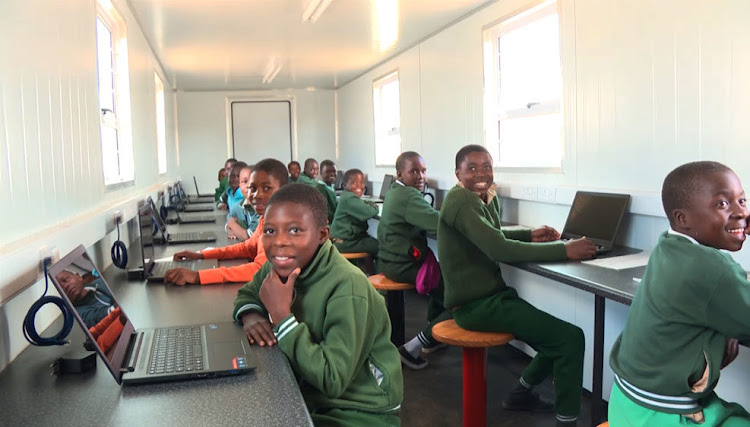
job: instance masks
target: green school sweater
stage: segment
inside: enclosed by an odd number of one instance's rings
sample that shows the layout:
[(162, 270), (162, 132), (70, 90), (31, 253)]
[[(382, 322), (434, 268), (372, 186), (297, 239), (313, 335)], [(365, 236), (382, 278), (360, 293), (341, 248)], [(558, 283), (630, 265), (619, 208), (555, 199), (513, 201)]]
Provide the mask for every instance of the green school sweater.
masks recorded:
[[(394, 413), (399, 409), (403, 395), (403, 381), (398, 351), (390, 341), (391, 327), (384, 299), (372, 286), (363, 272), (340, 255), (329, 240), (320, 247), (313, 259), (297, 278), (290, 317), (277, 320), (274, 330), (280, 349), (287, 355), (289, 362), (299, 381), (302, 394), (310, 411), (323, 408), (343, 408), (375, 413)], [(258, 295), (263, 281), (273, 266), (267, 261), (250, 282), (239, 289), (234, 305), (234, 316), (252, 310), (268, 315)]]
[(328, 220), (329, 226), (333, 222), (335, 213), (337, 209), (337, 200), (335, 192), (332, 186), (329, 186), (323, 183), (316, 183), (315, 187), (324, 197), (326, 201), (328, 216)]
[[(742, 340), (750, 338), (750, 283), (743, 268), (733, 260), (729, 253), (695, 243), (683, 236), (664, 232), (649, 258), (647, 266), (630, 308), (624, 330), (613, 346), (610, 355), (610, 365), (619, 378), (618, 383), (626, 396), (641, 406), (667, 413), (694, 413), (701, 409), (700, 403), (695, 400), (710, 394), (717, 384), (720, 374), (720, 367), (727, 339), (731, 336)], [(707, 382), (702, 390), (691, 390), (691, 386), (702, 377), (708, 366)], [(635, 388), (654, 394), (646, 402)]]
[(228, 176), (227, 176), (220, 181), (220, 186), (215, 189), (215, 193), (214, 198), (215, 198), (215, 202), (218, 202), (220, 198), (224, 193), (225, 192), (227, 187), (228, 187)]
[(426, 232), (436, 232), (439, 216), (439, 212), (432, 207), (418, 190), (412, 187), (405, 186), (396, 180), (386, 194), (377, 233), (380, 246), (379, 253), (379, 260), (384, 263), (392, 262), (397, 263), (416, 262), (411, 253), (411, 247), (415, 245), (423, 255), (428, 250)]
[(367, 236), (368, 225), (367, 221), (378, 214), (378, 208), (374, 203), (361, 200), (356, 194), (345, 190), (341, 194), (331, 227), (331, 237), (341, 239), (345, 241), (352, 241), (361, 239)]
[(485, 298), (503, 290), (507, 286), (501, 275), (500, 262), (567, 260), (564, 242), (531, 243), (531, 230), (509, 230), (505, 232), (501, 230), (501, 210), (499, 197), (493, 196), (486, 205), (477, 195), (462, 187), (456, 186), (448, 192), (442, 204), (438, 229), (438, 253), (445, 286), (445, 307), (456, 307), (481, 298)]
[(305, 184), (309, 185), (314, 187), (317, 183), (318, 182), (314, 180), (303, 173), (301, 173), (298, 178), (296, 182), (296, 183)]

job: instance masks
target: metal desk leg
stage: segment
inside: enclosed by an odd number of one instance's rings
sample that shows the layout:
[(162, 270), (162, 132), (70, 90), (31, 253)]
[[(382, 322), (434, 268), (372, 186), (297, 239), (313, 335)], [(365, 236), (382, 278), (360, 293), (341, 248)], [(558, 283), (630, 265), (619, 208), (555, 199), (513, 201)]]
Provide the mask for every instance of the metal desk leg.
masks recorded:
[(386, 303), (392, 328), (391, 335), (391, 340), (397, 347), (405, 343), (405, 318), (404, 295), (404, 291), (390, 291), (386, 292)]
[(599, 295), (595, 295), (594, 343), (592, 391), (591, 406), (591, 426), (597, 426), (604, 418), (602, 412), (603, 407), (602, 392), (603, 387), (604, 339), (605, 298)]

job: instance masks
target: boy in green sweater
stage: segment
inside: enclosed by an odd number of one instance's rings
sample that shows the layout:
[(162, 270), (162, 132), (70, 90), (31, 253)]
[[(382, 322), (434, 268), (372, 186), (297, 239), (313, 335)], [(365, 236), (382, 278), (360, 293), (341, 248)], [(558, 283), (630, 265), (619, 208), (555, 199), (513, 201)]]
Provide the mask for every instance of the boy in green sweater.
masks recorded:
[(229, 158), (225, 163), (223, 177), (221, 171), (219, 171), (219, 187), (216, 188), (214, 198), (217, 203), (226, 190), (228, 186), (228, 178), (230, 170), (237, 160), (233, 158)]
[(358, 169), (350, 169), (343, 175), (344, 189), (341, 194), (331, 228), (332, 241), (338, 250), (343, 253), (366, 252), (375, 257), (378, 253), (379, 246), (378, 240), (368, 235), (368, 220), (376, 216), (379, 211), (377, 206), (372, 202), (366, 202), (361, 199), (365, 185), (364, 173)]
[(292, 161), (288, 163), (287, 168), (290, 176), (289, 183), (293, 183), (297, 182), (301, 172), (301, 165), (296, 161)]
[(311, 158), (307, 158), (304, 163), (304, 167), (303, 171), (299, 176), (296, 182), (306, 184), (311, 186), (315, 186), (317, 182), (316, 179), (318, 175), (319, 168), (318, 163), (315, 159)]
[(631, 306), (624, 329), (610, 352), (610, 364), (616, 376), (609, 403), (610, 426), (671, 426), (698, 424), (706, 426), (750, 426), (750, 414), (738, 404), (725, 402), (714, 393), (722, 369), (738, 355), (738, 340), (750, 340), (750, 283), (743, 268), (725, 251), (739, 251), (750, 231), (746, 196), (739, 179), (731, 169), (717, 162), (702, 161), (680, 165), (666, 176), (662, 189), (662, 202), (671, 228), (663, 233), (653, 251)]
[(558, 425), (575, 425), (580, 409), (584, 347), (584, 336), (581, 329), (539, 310), (519, 297), (514, 289), (506, 285), (501, 273), (500, 262), (538, 261), (592, 258), (595, 254), (595, 245), (589, 240), (582, 238), (564, 243), (559, 240), (559, 232), (547, 226), (532, 230), (502, 230), (500, 201), (495, 192), (492, 157), (482, 145), (467, 145), (456, 154), (456, 174), (459, 184), (448, 192), (442, 204), (438, 229), (438, 251), (445, 282), (445, 305), (453, 310), (453, 317), (458, 325), (467, 330), (512, 333), (516, 338), (528, 344), (538, 352), (522, 374), (518, 385), (502, 403), (504, 409), (543, 412), (551, 412), (553, 408), (551, 404), (542, 400), (532, 389), (552, 373), (555, 377), (556, 398), (554, 406)]
[(234, 318), (242, 323), (250, 343), (265, 346), (278, 345), (287, 356), (292, 368), (299, 379), (301, 390), (315, 425), (356, 426), (399, 426), (400, 421), (397, 415), (403, 396), (403, 382), (398, 353), (390, 340), (390, 325), (383, 298), (373, 288), (364, 274), (340, 255), (330, 242), (325, 202), (319, 192), (309, 186), (291, 183), (277, 191), (268, 202), (265, 213), (262, 240), (269, 260), (247, 285), (240, 289), (233, 309)]
[(328, 214), (327, 216), (329, 225), (332, 224), (337, 207), (337, 199), (333, 185), (336, 179), (337, 171), (336, 165), (333, 161), (326, 159), (320, 163), (320, 172), (321, 182), (315, 182), (315, 188), (320, 191), (326, 201)]
[[(426, 235), (427, 232), (436, 233), (439, 214), (422, 196), (426, 180), (426, 166), (423, 158), (417, 152), (407, 151), (398, 156), (396, 163), (397, 179), (386, 193), (377, 233), (379, 245), (378, 268), (387, 278), (399, 282), (415, 284), (417, 275), (429, 252)], [(445, 346), (432, 337), (432, 325), (451, 317), (450, 312), (443, 307), (443, 283), (441, 278), (438, 286), (430, 294), (427, 316), (427, 325), (411, 340), (398, 348), (403, 363), (413, 369), (424, 369), (429, 363), (419, 354), (433, 351)], [(394, 327), (403, 329), (403, 325), (394, 325)]]

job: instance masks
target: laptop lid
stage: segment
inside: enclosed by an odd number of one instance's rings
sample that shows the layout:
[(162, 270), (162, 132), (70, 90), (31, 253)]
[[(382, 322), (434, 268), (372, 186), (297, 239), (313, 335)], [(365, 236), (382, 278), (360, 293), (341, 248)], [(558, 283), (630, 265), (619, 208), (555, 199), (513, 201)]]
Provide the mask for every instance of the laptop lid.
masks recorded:
[(160, 217), (159, 210), (154, 202), (150, 196), (149, 196), (146, 203), (150, 205), (152, 214), (160, 231), (161, 231), (163, 235), (167, 235), (167, 227), (165, 221)]
[(385, 174), (384, 177), (381, 187), (379, 198), (383, 200), (385, 199), (385, 195), (392, 185), (394, 181), (395, 177), (394, 176), (389, 174)]
[(578, 191), (575, 196), (561, 236), (564, 239), (573, 239), (585, 236), (595, 244), (606, 249), (611, 249), (614, 244), (621, 222), (630, 200), (630, 195), (622, 194)]
[(148, 276), (153, 268), (154, 260), (154, 221), (152, 211), (152, 201), (148, 201), (138, 208), (138, 221), (140, 238), (139, 239), (141, 247), (142, 261), (144, 276)]

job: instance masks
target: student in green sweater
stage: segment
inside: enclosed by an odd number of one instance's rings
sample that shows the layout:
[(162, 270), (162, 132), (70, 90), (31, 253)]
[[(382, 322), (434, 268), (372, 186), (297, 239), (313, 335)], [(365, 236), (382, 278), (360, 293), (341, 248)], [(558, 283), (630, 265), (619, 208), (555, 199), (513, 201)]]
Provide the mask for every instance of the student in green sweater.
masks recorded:
[(333, 161), (326, 159), (320, 163), (320, 172), (321, 182), (316, 182), (315, 187), (323, 195), (327, 205), (328, 219), (329, 225), (332, 224), (337, 207), (337, 199), (333, 185), (336, 179), (337, 171), (336, 165)]
[(400, 421), (397, 415), (403, 396), (403, 380), (397, 350), (390, 340), (390, 325), (383, 297), (373, 288), (364, 274), (340, 255), (330, 242), (325, 202), (319, 192), (309, 186), (292, 183), (278, 190), (268, 202), (265, 213), (262, 240), (269, 260), (251, 281), (239, 289), (233, 312), (234, 318), (242, 323), (250, 343), (265, 346), (278, 345), (287, 356), (300, 384), (300, 388), (315, 425), (356, 426), (399, 426)]
[(368, 220), (376, 216), (379, 211), (377, 206), (372, 202), (365, 202), (360, 198), (364, 192), (365, 180), (363, 172), (358, 169), (350, 169), (343, 175), (344, 189), (341, 194), (331, 228), (332, 241), (338, 250), (343, 253), (366, 252), (373, 256), (377, 256), (379, 247), (378, 240), (368, 235)]
[(706, 426), (750, 426), (750, 415), (742, 406), (721, 400), (714, 391), (722, 369), (737, 357), (738, 341), (750, 339), (750, 285), (745, 270), (725, 251), (740, 251), (750, 229), (746, 196), (739, 179), (731, 169), (717, 162), (702, 161), (680, 165), (666, 176), (662, 189), (663, 206), (671, 227), (663, 233), (653, 251), (629, 311), (625, 327), (610, 352), (610, 364), (615, 374), (615, 384), (612, 389), (609, 404), (610, 426), (677, 426), (699, 424)]
[(307, 158), (304, 163), (304, 169), (302, 173), (298, 176), (297, 182), (306, 184), (312, 186), (316, 186), (316, 179), (318, 175), (319, 168), (316, 160), (312, 158)]
[(214, 197), (216, 202), (218, 202), (220, 198), (225, 192), (228, 186), (228, 179), (230, 170), (237, 160), (233, 158), (229, 158), (225, 163), (223, 177), (221, 171), (219, 171), (219, 187), (216, 188)]
[[(417, 152), (409, 151), (403, 153), (397, 158), (396, 165), (397, 179), (386, 193), (377, 233), (379, 245), (378, 260), (378, 268), (387, 278), (399, 282), (415, 284), (417, 275), (429, 252), (426, 232), (436, 233), (439, 214), (422, 196), (426, 180), (426, 166), (423, 158)], [(443, 283), (441, 278), (440, 283), (430, 294), (427, 316), (427, 325), (411, 340), (398, 348), (403, 363), (413, 369), (423, 369), (429, 364), (419, 353), (426, 354), (445, 346), (432, 337), (432, 325), (451, 317), (450, 312), (443, 307)]]
[(301, 172), (301, 165), (296, 161), (291, 161), (287, 166), (288, 171), (290, 176), (289, 183), (293, 183), (297, 182)]
[[(507, 332), (534, 348), (538, 353), (524, 371), (517, 386), (501, 404), (505, 409), (544, 412), (556, 411), (558, 425), (574, 425), (580, 410), (584, 347), (584, 335), (580, 328), (552, 316), (534, 307), (519, 297), (514, 289), (508, 286), (503, 279), (499, 262), (510, 262), (556, 260), (592, 258), (595, 254), (595, 246), (590, 240), (583, 238), (564, 243), (559, 240), (559, 232), (547, 226), (532, 230), (502, 230), (500, 201), (495, 192), (492, 157), (482, 145), (467, 145), (456, 154), (456, 174), (459, 184), (448, 192), (442, 204), (438, 229), (438, 251), (445, 282), (445, 305), (452, 309), (455, 322), (464, 329), (479, 331)], [(554, 406), (542, 400), (532, 389), (551, 374), (555, 376), (556, 397)]]

